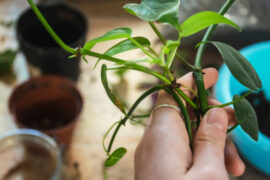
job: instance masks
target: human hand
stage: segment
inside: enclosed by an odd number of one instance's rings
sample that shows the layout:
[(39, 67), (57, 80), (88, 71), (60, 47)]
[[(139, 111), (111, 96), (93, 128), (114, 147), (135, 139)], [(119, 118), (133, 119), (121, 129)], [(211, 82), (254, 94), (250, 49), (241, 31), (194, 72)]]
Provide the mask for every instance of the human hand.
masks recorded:
[[(138, 180), (193, 180), (228, 180), (228, 172), (234, 176), (239, 176), (243, 174), (245, 169), (245, 165), (240, 158), (232, 142), (226, 139), (226, 135), (227, 127), (233, 125), (236, 121), (233, 109), (229, 107), (221, 108), (213, 108), (206, 113), (202, 119), (199, 127), (195, 135), (193, 143), (193, 153), (190, 148), (188, 136), (183, 118), (176, 109), (169, 107), (163, 107), (155, 110), (149, 120), (149, 125), (146, 129), (143, 137), (137, 148), (135, 155), (135, 179)], [(218, 78), (218, 72), (212, 68), (203, 69), (204, 75), (204, 81), (206, 90), (216, 83)], [(177, 105), (171, 96), (163, 91), (160, 91), (156, 106), (163, 104)], [(194, 89), (195, 84), (191, 73), (189, 73), (177, 80), (179, 83)], [(212, 105), (220, 103), (214, 99), (209, 99), (208, 103)], [(185, 88), (181, 89), (191, 98), (193, 94)], [(195, 118), (194, 114), (190, 113), (191, 119)]]

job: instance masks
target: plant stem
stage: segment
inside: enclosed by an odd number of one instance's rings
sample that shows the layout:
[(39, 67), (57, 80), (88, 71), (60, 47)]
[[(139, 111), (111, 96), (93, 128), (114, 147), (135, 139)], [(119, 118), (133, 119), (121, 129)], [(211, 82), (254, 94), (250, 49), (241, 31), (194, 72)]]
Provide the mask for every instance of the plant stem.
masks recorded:
[(165, 88), (165, 85), (158, 85), (156, 86), (155, 86), (148, 90), (144, 93), (138, 98), (130, 109), (126, 116), (122, 119), (116, 128), (112, 136), (109, 144), (107, 149), (109, 153), (111, 150), (111, 148), (115, 138), (121, 126), (124, 125), (129, 118), (140, 103), (147, 97), (154, 92)]
[(116, 125), (122, 121), (118, 121), (114, 123), (113, 123), (109, 129), (107, 131), (103, 137), (102, 143), (104, 151), (108, 154), (106, 155), (109, 155), (109, 153), (105, 146), (105, 140), (108, 135), (113, 128), (114, 126), (115, 128), (115, 124)]
[[(206, 44), (204, 43), (200, 45), (196, 55), (193, 73), (196, 83), (198, 91), (198, 99), (200, 103), (201, 113), (203, 115), (205, 114), (208, 109), (207, 96), (203, 79), (203, 74), (201, 69), (201, 65), (202, 57), (206, 47)], [(216, 29), (217, 25), (213, 25), (209, 27), (204, 36), (202, 40), (203, 41), (208, 41), (210, 38), (215, 29)], [(219, 12), (219, 14), (224, 15), (231, 6), (233, 4), (234, 0), (227, 0)]]
[(151, 114), (146, 114), (142, 115), (134, 115), (131, 117), (135, 119), (138, 118), (146, 118), (150, 117)]
[(227, 131), (227, 135), (229, 133), (236, 128), (239, 124), (238, 122), (237, 124), (236, 124), (232, 127), (230, 127)]
[[(153, 30), (159, 38), (164, 45), (166, 44), (166, 40), (162, 34), (160, 32), (153, 22), (149, 22), (149, 24)], [(184, 59), (180, 54), (176, 53), (176, 57), (186, 66), (191, 70), (193, 69), (193, 66)]]
[(193, 75), (197, 86), (198, 94), (197, 92), (198, 96), (198, 99), (199, 101), (201, 114), (204, 115), (208, 109), (207, 97), (207, 93), (205, 89), (205, 87), (203, 79), (203, 74), (201, 69), (196, 69), (193, 71)]
[(176, 46), (171, 52), (169, 56), (166, 64), (166, 68), (169, 69), (170, 69), (171, 66), (173, 62), (175, 55), (177, 51), (178, 46), (177, 48)]
[(132, 42), (132, 43), (138, 47), (140, 49), (149, 57), (152, 59), (156, 59), (152, 54), (145, 49), (144, 48), (144, 47), (133, 38), (129, 38)]
[(28, 2), (33, 10), (37, 17), (43, 25), (48, 32), (56, 42), (61, 47), (68, 52), (72, 54), (74, 54), (78, 51), (75, 49), (70, 47), (62, 41), (59, 37), (51, 27), (48, 23), (45, 18), (41, 13), (35, 4), (32, 0), (28, 0)]
[(159, 55), (156, 53), (156, 51), (149, 46), (148, 48), (151, 53), (152, 53), (158, 58)]
[[(206, 47), (206, 43), (202, 43), (199, 47), (196, 55), (195, 62), (194, 67), (195, 65), (195, 69), (200, 69), (201, 67), (201, 63), (202, 57)], [(207, 41), (209, 40), (211, 36), (215, 29), (216, 29), (217, 25), (213, 25), (209, 27), (206, 32), (202, 40), (202, 42)], [(232, 5), (233, 4), (235, 0), (227, 0), (225, 4), (223, 6), (218, 13), (222, 15), (224, 15)]]
[(184, 104), (181, 99), (172, 89), (168, 88), (166, 88), (165, 91), (173, 97), (177, 103), (181, 110), (182, 115), (183, 113), (184, 119), (184, 120), (187, 131), (189, 137), (190, 147), (192, 144), (192, 134), (191, 123), (189, 115), (187, 110)]
[(191, 105), (192, 108), (196, 110), (197, 109), (198, 109), (197, 105), (183, 92), (180, 88), (177, 88), (176, 91), (187, 103)]
[(230, 102), (223, 104), (209, 106), (209, 108), (215, 108), (216, 107), (220, 108), (228, 106), (232, 104), (235, 104), (239, 102), (239, 101), (243, 99), (247, 96), (253, 92), (251, 91), (246, 92), (244, 95), (243, 95), (236, 99)]
[(166, 40), (160, 32), (153, 22), (148, 22), (151, 27), (159, 38), (163, 44), (166, 44)]
[(188, 63), (187, 59), (186, 61), (184, 57), (183, 57), (178, 53), (176, 53), (176, 56), (180, 61), (181, 62), (187, 67), (191, 70), (193, 70), (194, 67), (189, 63)]
[(171, 81), (164, 76), (160, 74), (159, 73), (149, 69), (143, 66), (130, 62), (117, 58), (109, 56), (105, 54), (101, 54), (96, 52), (90, 51), (83, 49), (81, 49), (81, 54), (87, 55), (95, 57), (106, 60), (120, 64), (124, 64), (131, 68), (132, 69), (143, 72), (149, 74), (150, 74), (158, 78), (163, 82), (168, 85), (172, 84), (171, 83)]

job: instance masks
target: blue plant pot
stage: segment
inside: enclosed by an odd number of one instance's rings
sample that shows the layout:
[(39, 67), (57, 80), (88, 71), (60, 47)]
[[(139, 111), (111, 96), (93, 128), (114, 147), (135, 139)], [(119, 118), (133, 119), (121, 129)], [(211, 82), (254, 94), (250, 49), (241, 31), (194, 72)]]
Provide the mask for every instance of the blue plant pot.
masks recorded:
[[(252, 164), (258, 169), (268, 175), (270, 175), (270, 138), (259, 132), (259, 137), (257, 142), (252, 139), (244, 132), (239, 125), (232, 133), (232, 138), (234, 142), (238, 148), (239, 152), (243, 155), (244, 158)], [(252, 45), (240, 50), (241, 54), (244, 55), (253, 66), (257, 72), (261, 80), (262, 80), (263, 88), (262, 88), (268, 101), (270, 101), (270, 45), (270, 41), (266, 41), (268, 42), (263, 42)], [(232, 101), (234, 95), (239, 95), (248, 90), (235, 79), (232, 75), (225, 64), (220, 68), (219, 75), (219, 79), (215, 87), (215, 95), (218, 100), (223, 103)]]

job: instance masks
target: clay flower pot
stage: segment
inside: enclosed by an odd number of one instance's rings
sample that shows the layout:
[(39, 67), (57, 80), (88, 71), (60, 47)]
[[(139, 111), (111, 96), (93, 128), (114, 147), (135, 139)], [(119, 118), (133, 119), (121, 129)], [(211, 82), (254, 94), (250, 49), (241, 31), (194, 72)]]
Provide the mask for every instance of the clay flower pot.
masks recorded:
[[(258, 141), (257, 142), (252, 139), (244, 132), (240, 126), (239, 126), (231, 133), (233, 141), (234, 141), (243, 157), (255, 167), (266, 174), (270, 176), (270, 168), (269, 164), (270, 160), (270, 146), (269, 127), (264, 127), (260, 126), (261, 121), (268, 121), (262, 124), (269, 124), (269, 118), (267, 116), (268, 110), (266, 110), (265, 114), (260, 114), (256, 111), (259, 122), (260, 131), (267, 129), (269, 131), (265, 133), (261, 131), (259, 133)], [(269, 59), (270, 57), (270, 41), (250, 45), (240, 51), (254, 67), (259, 76), (262, 81), (263, 88), (262, 89), (265, 95), (267, 101), (270, 102), (270, 73), (269, 69), (270, 63)], [(249, 90), (241, 85), (232, 75), (228, 69), (224, 64), (219, 71), (219, 79), (215, 87), (215, 94), (218, 100), (223, 103), (230, 102), (236, 94), (240, 95)], [(256, 101), (250, 103), (257, 105), (261, 104), (261, 99), (253, 99)], [(262, 96), (258, 92), (256, 96)], [(259, 118), (264, 115), (264, 118)], [(255, 105), (255, 110), (257, 109)]]
[[(80, 57), (69, 59), (70, 54), (62, 49), (51, 37), (42, 25), (36, 16), (33, 12), (31, 8), (29, 8), (21, 14), (17, 22), (16, 31), (20, 47), (26, 57), (27, 61), (31, 64), (39, 68), (45, 74), (55, 74), (67, 77), (71, 79), (77, 81), (80, 70), (79, 67)], [(60, 37), (63, 41), (72, 47), (77, 47), (84, 44), (87, 32), (88, 25), (87, 20), (83, 14), (78, 10), (66, 4), (49, 4), (47, 5), (39, 5), (38, 8), (40, 9), (44, 16), (55, 31)]]
[(9, 99), (9, 110), (11, 114), (17, 125), (21, 128), (27, 128), (36, 129), (46, 133), (51, 136), (55, 138), (58, 143), (61, 144), (68, 145), (70, 142), (74, 128), (76, 124), (83, 106), (83, 101), (80, 93), (73, 82), (65, 78), (53, 75), (46, 75), (31, 79), (16, 87), (13, 91)]

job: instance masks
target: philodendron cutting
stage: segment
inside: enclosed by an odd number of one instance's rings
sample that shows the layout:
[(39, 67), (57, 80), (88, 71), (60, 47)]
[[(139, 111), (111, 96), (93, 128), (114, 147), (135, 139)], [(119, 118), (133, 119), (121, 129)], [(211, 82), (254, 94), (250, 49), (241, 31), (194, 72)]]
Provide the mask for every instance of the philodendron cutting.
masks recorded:
[[(69, 58), (80, 56), (86, 61), (86, 56), (97, 57), (97, 62), (110, 61), (115, 63), (115, 67), (109, 68), (103, 63), (101, 70), (101, 79), (107, 94), (112, 103), (123, 113), (124, 118), (114, 123), (104, 136), (103, 145), (105, 151), (108, 157), (105, 163), (106, 167), (112, 166), (118, 162), (126, 152), (126, 149), (122, 147), (118, 148), (112, 152), (113, 143), (120, 128), (123, 127), (128, 120), (136, 120), (132, 113), (144, 99), (153, 93), (160, 90), (164, 90), (174, 98), (182, 112), (189, 137), (190, 145), (192, 144), (192, 128), (199, 128), (201, 117), (210, 109), (216, 107), (224, 107), (233, 104), (238, 122), (235, 126), (229, 128), (228, 132), (240, 125), (247, 134), (256, 141), (258, 138), (258, 126), (255, 112), (252, 107), (245, 98), (248, 94), (261, 88), (262, 84), (256, 72), (251, 65), (239, 52), (229, 45), (221, 42), (209, 41), (211, 36), (218, 24), (225, 24), (240, 31), (240, 28), (235, 23), (223, 16), (233, 4), (234, 0), (227, 0), (218, 13), (210, 11), (200, 12), (189, 17), (184, 22), (180, 22), (178, 16), (180, 5), (180, 0), (142, 0), (140, 4), (128, 4), (123, 7), (129, 13), (136, 16), (149, 24), (163, 44), (158, 52), (151, 48), (150, 41), (145, 37), (133, 37), (131, 28), (117, 28), (110, 31), (101, 36), (89, 41), (81, 47), (75, 48), (70, 47), (61, 40), (47, 22), (32, 0), (27, 0), (37, 16), (46, 29), (58, 44), (65, 50), (72, 54)], [(209, 106), (207, 102), (207, 92), (204, 85), (203, 74), (201, 67), (203, 54), (205, 50), (206, 44), (212, 44), (217, 47), (225, 63), (231, 72), (238, 81), (250, 90), (242, 96), (235, 96), (232, 102), (213, 106)], [(109, 87), (107, 79), (107, 71), (120, 69), (139, 71), (154, 76), (162, 82), (151, 88), (141, 95), (134, 103), (128, 111), (123, 104), (112, 92)], [(195, 99), (190, 99), (180, 88), (185, 86), (177, 83), (171, 68), (173, 61), (177, 58), (188, 68), (192, 71), (197, 87), (197, 93), (190, 89), (195, 95)], [(206, 28), (208, 28), (201, 42), (193, 47), (198, 47), (194, 65), (191, 64), (177, 53), (181, 44), (181, 40), (198, 32)], [(157, 22), (171, 25), (178, 33), (178, 40), (168, 40), (164, 38), (154, 23)], [(125, 52), (134, 49), (140, 49), (145, 55), (142, 59), (128, 60), (113, 57), (117, 54)], [(122, 40), (101, 54), (91, 50), (98, 43), (116, 39)], [(196, 123), (191, 123), (189, 115), (185, 106), (183, 100), (191, 106), (197, 116)], [(160, 67), (160, 71), (149, 68), (145, 63), (154, 64)], [(105, 146), (105, 140), (111, 131), (113, 131), (109, 144)]]

